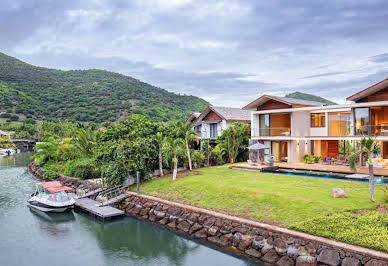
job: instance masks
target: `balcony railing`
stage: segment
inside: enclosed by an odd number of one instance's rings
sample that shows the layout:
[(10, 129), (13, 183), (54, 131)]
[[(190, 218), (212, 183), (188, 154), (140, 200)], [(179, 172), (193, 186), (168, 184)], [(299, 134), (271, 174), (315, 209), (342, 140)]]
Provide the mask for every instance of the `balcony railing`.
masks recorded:
[(362, 135), (381, 136), (388, 136), (388, 125), (366, 125), (362, 126), (356, 127), (355, 134), (358, 135)]
[(290, 136), (291, 134), (291, 129), (286, 127), (278, 127), (276, 128), (260, 128), (259, 131), (259, 135), (262, 136)]

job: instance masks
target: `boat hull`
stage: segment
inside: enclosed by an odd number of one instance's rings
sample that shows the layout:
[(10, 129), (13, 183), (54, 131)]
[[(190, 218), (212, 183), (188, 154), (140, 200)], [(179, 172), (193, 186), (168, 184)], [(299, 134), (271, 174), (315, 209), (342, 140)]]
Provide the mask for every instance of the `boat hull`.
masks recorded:
[(38, 205), (35, 205), (29, 202), (28, 205), (29, 208), (35, 210), (43, 212), (48, 212), (59, 213), (64, 212), (69, 209), (72, 209), (73, 207), (73, 205), (69, 206), (59, 207), (54, 207)]

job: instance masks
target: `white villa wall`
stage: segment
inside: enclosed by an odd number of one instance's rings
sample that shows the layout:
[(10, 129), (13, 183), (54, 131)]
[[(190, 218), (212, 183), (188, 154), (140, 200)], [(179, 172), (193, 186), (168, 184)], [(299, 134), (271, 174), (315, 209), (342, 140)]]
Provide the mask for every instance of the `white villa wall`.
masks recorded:
[(308, 136), (310, 132), (310, 113), (308, 112), (295, 112), (291, 113), (291, 135), (294, 136)]
[(301, 162), (301, 158), (306, 154), (310, 154), (311, 145), (310, 141), (300, 140), (293, 140), (289, 142), (289, 163), (297, 163)]
[(259, 115), (255, 114), (252, 114), (251, 117), (251, 136), (259, 136), (260, 134), (260, 128)]

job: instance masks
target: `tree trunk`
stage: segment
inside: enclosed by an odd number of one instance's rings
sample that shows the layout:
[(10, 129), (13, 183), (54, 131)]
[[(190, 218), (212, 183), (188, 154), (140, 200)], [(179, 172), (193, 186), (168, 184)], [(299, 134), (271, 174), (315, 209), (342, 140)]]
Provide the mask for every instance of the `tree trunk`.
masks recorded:
[(186, 139), (186, 144), (185, 142), (187, 155), (188, 158), (189, 170), (192, 171), (192, 165), (190, 153), (188, 142)]
[(160, 176), (163, 176), (163, 160), (162, 153), (159, 153), (159, 166)]
[(174, 166), (173, 173), (173, 178), (171, 179), (176, 180), (177, 172), (177, 165), (178, 161), (177, 158), (174, 158), (173, 161)]
[(373, 164), (368, 164), (369, 166), (369, 184), (370, 200), (372, 202), (374, 202), (374, 179)]

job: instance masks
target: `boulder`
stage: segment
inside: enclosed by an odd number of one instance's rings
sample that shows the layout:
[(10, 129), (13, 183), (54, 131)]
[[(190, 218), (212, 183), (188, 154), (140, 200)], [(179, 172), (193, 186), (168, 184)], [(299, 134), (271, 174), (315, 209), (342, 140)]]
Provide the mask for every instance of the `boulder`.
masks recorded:
[(268, 251), (262, 258), (263, 261), (266, 262), (274, 264), (275, 263), (279, 260), (279, 258), (275, 250), (272, 249)]
[(216, 226), (212, 226), (208, 231), (209, 235), (214, 236), (218, 235), (217, 234), (217, 232), (219, 228)]
[(255, 249), (254, 249), (250, 248), (252, 249), (248, 249), (244, 252), (248, 255), (256, 258), (260, 258), (261, 257), (261, 253)]
[(183, 221), (179, 223), (177, 227), (177, 229), (182, 230), (184, 232), (189, 232), (190, 228), (190, 224), (188, 223), (189, 222)]
[(287, 256), (282, 256), (284, 257), (281, 257), (279, 261), (276, 264), (280, 266), (294, 266), (295, 264), (294, 260), (293, 260)]
[(322, 250), (318, 257), (318, 261), (331, 266), (336, 266), (340, 264), (340, 256), (338, 251), (330, 249), (326, 249)]
[(164, 217), (163, 219), (159, 221), (160, 224), (164, 225), (168, 223), (168, 217)]
[(276, 238), (274, 241), (274, 246), (277, 253), (281, 255), (285, 255), (287, 251), (287, 243), (281, 239), (280, 238)]
[(238, 246), (238, 247), (240, 250), (244, 250), (248, 248), (251, 245), (252, 241), (249, 236), (243, 235), (240, 240), (240, 242)]
[(230, 233), (228, 234), (222, 235), (220, 238), (221, 241), (223, 246), (227, 246), (231, 244), (233, 237), (234, 236)]
[(154, 214), (157, 218), (159, 220), (165, 217), (165, 212), (160, 211), (156, 210), (153, 211)]
[(172, 229), (175, 229), (176, 228), (176, 224), (174, 221), (169, 223), (168, 222), (167, 227), (168, 227)]
[(200, 230), (201, 228), (202, 230), (202, 225), (201, 225), (197, 223), (196, 223), (193, 225), (192, 226), (189, 232), (191, 234), (192, 234)]
[(357, 259), (352, 257), (348, 257), (344, 258), (341, 265), (344, 266), (361, 266), (361, 262)]
[(213, 226), (215, 224), (216, 218), (212, 217), (210, 217), (204, 222), (203, 226), (209, 228)]
[(373, 259), (369, 261), (364, 265), (367, 266), (388, 266), (388, 262), (374, 259)]
[(335, 198), (347, 198), (347, 196), (345, 192), (343, 192), (345, 191), (339, 188), (333, 188), (332, 191), (332, 197)]
[(197, 238), (206, 238), (207, 236), (207, 230), (204, 228), (200, 230), (195, 233), (194, 236)]
[(317, 265), (317, 263), (315, 257), (309, 256), (299, 256), (296, 260), (296, 266), (313, 266)]
[(298, 257), (300, 250), (301, 249), (296, 247), (292, 245), (288, 247), (287, 250), (287, 255), (292, 258), (296, 259)]

